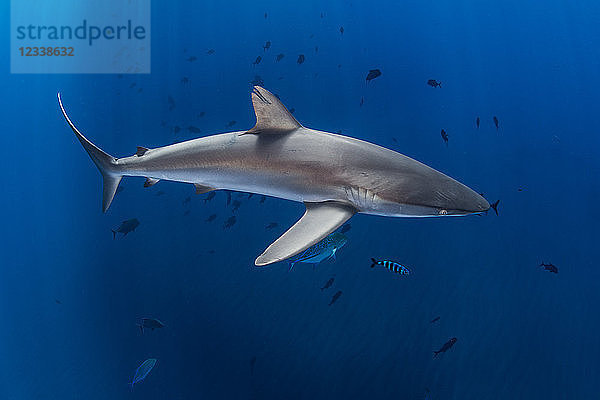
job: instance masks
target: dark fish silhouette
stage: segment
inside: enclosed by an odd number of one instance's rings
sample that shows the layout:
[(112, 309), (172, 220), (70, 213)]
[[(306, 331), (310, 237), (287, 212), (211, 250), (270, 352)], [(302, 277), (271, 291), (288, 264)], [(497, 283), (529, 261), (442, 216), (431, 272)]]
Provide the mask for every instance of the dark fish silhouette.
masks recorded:
[(340, 297), (342, 295), (342, 291), (337, 291), (333, 296), (329, 304), (329, 306), (330, 306), (336, 302)]
[(441, 129), (441, 136), (443, 140), (446, 144), (447, 146), (448, 144), (448, 136), (447, 132), (443, 129)]
[(480, 118), (479, 115), (476, 119), (476, 126), (478, 130), (480, 126)]
[(261, 204), (265, 202), (266, 198), (267, 197), (263, 195), (260, 200), (259, 203), (261, 203)]
[(229, 228), (231, 228), (234, 224), (235, 226), (236, 221), (236, 217), (235, 216), (231, 216), (231, 217), (227, 219), (223, 226), (224, 229)]
[(181, 83), (185, 84), (189, 83), (189, 79), (188, 77), (184, 77), (181, 79)]
[(301, 53), (298, 57), (297, 62), (297, 64), (301, 64), (304, 63), (305, 59), (305, 56), (302, 54)]
[(498, 215), (498, 210), (497, 208), (500, 200), (498, 200), (494, 203), (490, 204), (490, 206), (495, 212), (498, 217), (499, 213)]
[(135, 81), (134, 83), (131, 83), (129, 87), (131, 89), (135, 87), (136, 85)]
[(215, 220), (217, 216), (217, 214), (212, 214), (204, 221), (207, 222), (211, 222)]
[(434, 358), (436, 358), (440, 353), (444, 353), (448, 350), (456, 343), (457, 339), (457, 338), (454, 337), (450, 339), (437, 351), (434, 351)]
[(499, 127), (499, 121), (497, 117), (498, 116), (493, 116), (493, 120), (496, 128), (498, 131)]
[(118, 228), (114, 229), (116, 230), (111, 230), (113, 234), (113, 239), (115, 239), (116, 238), (116, 234), (119, 233), (123, 234), (123, 237), (127, 235), (129, 233), (135, 231), (135, 230), (140, 224), (139, 220), (137, 218), (133, 218), (133, 219), (126, 220), (121, 223)]
[[(250, 361), (250, 372), (252, 376), (254, 372), (254, 368), (257, 358), (256, 356), (253, 356)], [(265, 14), (265, 19), (266, 17), (266, 12)]]
[(194, 133), (201, 133), (201, 130), (198, 128), (194, 126), (190, 126), (192, 125), (188, 126), (188, 128), (187, 128), (189, 132)]
[(440, 320), (440, 318), (442, 317), (438, 316), (436, 317), (430, 321), (430, 323), (434, 323)]
[(339, 30), (341, 32), (339, 33), (343, 35), (344, 31), (344, 27), (342, 25)]
[(442, 86), (442, 85), (441, 81), (437, 81), (433, 79), (429, 79), (427, 82), (428, 85), (435, 88), (437, 87), (441, 88)]
[(278, 223), (276, 222), (272, 222), (268, 224), (265, 228), (266, 229), (272, 229), (278, 226)]
[(270, 41), (266, 41), (265, 45), (263, 47), (264, 51), (268, 50), (271, 46), (271, 42)]
[(360, 107), (362, 107), (364, 103), (364, 97), (361, 97), (360, 103)]
[(268, 14), (265, 12), (264, 14), (264, 18), (267, 19)]
[(264, 81), (259, 75), (255, 75), (254, 79), (250, 82), (255, 86), (264, 86)]
[(334, 281), (334, 279), (333, 277), (329, 279), (320, 290), (322, 291), (331, 287)]
[(215, 53), (215, 50), (213, 49), (209, 49), (207, 52), (208, 55), (211, 55)]
[(238, 121), (232, 120), (225, 126), (230, 127), (234, 126), (237, 122)]
[(185, 205), (190, 203), (191, 201), (191, 197), (189, 196), (185, 198), (182, 203)]
[(203, 117), (205, 114), (205, 112), (203, 111), (199, 113), (198, 112), (198, 117)]
[(186, 59), (186, 61), (191, 62), (198, 60), (196, 59), (198, 58), (194, 56), (190, 56), (190, 57)]
[(285, 55), (282, 53), (281, 53), (277, 55), (276, 58), (276, 62), (282, 61), (280, 60), (283, 59)]
[(231, 202), (231, 192), (227, 192), (227, 196), (226, 205), (229, 206)]
[(238, 210), (242, 203), (238, 200), (234, 200), (232, 204), (233, 206), (231, 211), (235, 213)]
[(315, 53), (319, 53), (318, 52), (319, 47), (317, 46), (315, 46)]
[(366, 77), (366, 81), (368, 82), (382, 75), (381, 71), (378, 69), (373, 69), (369, 71)]
[(261, 62), (262, 58), (261, 56), (257, 56), (254, 62), (253, 61), (253, 65), (257, 65)]
[(215, 196), (217, 194), (213, 191), (209, 193), (205, 199), (204, 197), (204, 201), (205, 203), (212, 200)]
[(542, 262), (540, 265), (540, 267), (544, 267), (545, 270), (556, 274), (558, 273), (558, 268), (554, 265), (552, 263), (548, 263), (548, 264)]
[(172, 111), (175, 107), (175, 102), (173, 98), (169, 95), (168, 97), (169, 111)]
[(140, 328), (142, 335), (144, 332), (144, 328), (153, 330), (156, 329), (165, 327), (165, 326), (162, 322), (157, 319), (151, 318), (141, 318), (139, 323), (135, 324)]
[(344, 225), (343, 225), (340, 231), (341, 233), (345, 233), (349, 231), (351, 229), (351, 225), (352, 224), (348, 223)]
[(60, 300), (56, 299), (55, 300), (56, 304), (57, 304), (61, 305), (62, 303)]

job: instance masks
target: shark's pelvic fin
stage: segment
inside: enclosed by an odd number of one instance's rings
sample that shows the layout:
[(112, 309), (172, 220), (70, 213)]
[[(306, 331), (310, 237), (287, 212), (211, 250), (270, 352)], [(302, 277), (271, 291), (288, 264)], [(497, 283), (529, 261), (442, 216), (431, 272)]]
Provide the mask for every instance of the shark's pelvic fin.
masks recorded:
[(320, 241), (344, 223), (354, 215), (356, 211), (352, 206), (335, 202), (323, 202), (321, 203), (305, 203), (306, 210), (303, 216), (288, 230), (265, 250), (255, 261), (255, 265), (262, 266), (284, 260), (297, 254)]
[(195, 190), (196, 190), (196, 194), (201, 194), (206, 193), (217, 189), (199, 184), (194, 184)]
[(117, 166), (117, 159), (103, 151), (86, 138), (75, 126), (69, 118), (63, 105), (60, 93), (58, 93), (58, 99), (62, 114), (69, 125), (84, 148), (100, 171), (103, 177), (103, 187), (102, 210), (106, 212), (112, 201), (123, 175), (120, 172)]
[(292, 115), (275, 95), (263, 88), (255, 85), (252, 92), (252, 101), (256, 117), (256, 124), (252, 129), (242, 134), (260, 134), (287, 133), (303, 127)]
[(159, 179), (148, 177), (147, 176), (143, 186), (146, 187), (144, 188), (150, 187), (154, 185), (159, 182)]
[(144, 155), (145, 153), (149, 151), (149, 149), (141, 146), (137, 146), (136, 156), (140, 157)]

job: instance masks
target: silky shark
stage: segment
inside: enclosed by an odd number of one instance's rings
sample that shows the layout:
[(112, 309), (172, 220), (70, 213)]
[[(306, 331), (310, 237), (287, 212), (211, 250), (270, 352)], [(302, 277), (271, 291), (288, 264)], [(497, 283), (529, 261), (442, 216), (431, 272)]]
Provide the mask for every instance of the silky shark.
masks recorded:
[(491, 206), (484, 198), (463, 184), (419, 162), (397, 152), (356, 138), (315, 130), (302, 126), (273, 94), (261, 87), (254, 86), (251, 97), (256, 117), (256, 125), (249, 130), (218, 134), (152, 149), (138, 147), (135, 155), (118, 159), (106, 153), (86, 138), (76, 127), (67, 115), (59, 92), (58, 97), (61, 110), (67, 122), (103, 176), (102, 208), (104, 212), (108, 209), (123, 176), (138, 176), (146, 178), (144, 186), (152, 186), (160, 180), (176, 181), (194, 184), (198, 194), (216, 190), (230, 190), (260, 194), (305, 203), (305, 214), (255, 260), (255, 265), (262, 266), (281, 261), (298, 254), (323, 239), (357, 213), (397, 217), (422, 217), (463, 215), (486, 212)]

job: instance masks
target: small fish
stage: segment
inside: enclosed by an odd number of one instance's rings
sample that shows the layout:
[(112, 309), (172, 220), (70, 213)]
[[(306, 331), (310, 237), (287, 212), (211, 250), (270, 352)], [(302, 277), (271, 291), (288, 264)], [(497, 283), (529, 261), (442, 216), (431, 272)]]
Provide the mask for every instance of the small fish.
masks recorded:
[[(253, 356), (250, 361), (250, 370), (252, 376), (254, 372), (254, 368), (257, 358), (256, 356)], [(265, 15), (266, 17), (266, 12)]]
[(442, 86), (442, 85), (441, 81), (438, 81), (434, 79), (429, 79), (427, 82), (428, 85), (435, 88), (437, 87), (441, 88)]
[(226, 205), (229, 206), (231, 202), (231, 192), (227, 192), (227, 196)]
[(261, 196), (259, 203), (261, 203), (261, 204), (265, 202), (266, 198), (266, 196), (262, 195), (264, 196)]
[(440, 353), (444, 353), (448, 350), (457, 342), (457, 338), (454, 337), (450, 339), (437, 351), (434, 351), (434, 358), (436, 358)]
[(317, 46), (315, 46), (315, 53), (318, 53), (319, 47)]
[(343, 35), (344, 31), (344, 27), (342, 26), (340, 26), (339, 30), (341, 35)]
[(345, 233), (349, 231), (351, 229), (351, 225), (352, 224), (348, 223), (344, 225), (343, 225), (340, 231), (341, 233)]
[(198, 113), (198, 117), (200, 117), (200, 118), (205, 116), (205, 112), (204, 111), (200, 111), (202, 112)]
[(215, 220), (217, 216), (217, 214), (212, 214), (204, 221), (207, 222), (211, 222)]
[(165, 327), (165, 326), (162, 322), (157, 319), (151, 318), (141, 318), (139, 323), (135, 323), (140, 328), (142, 335), (144, 332), (144, 328), (153, 330)]
[(129, 87), (131, 89), (135, 87), (136, 85), (135, 81), (134, 83), (131, 83)]
[(272, 222), (268, 224), (265, 228), (266, 229), (272, 229), (277, 227), (278, 225), (278, 223), (276, 222)]
[(257, 65), (260, 64), (260, 63), (262, 59), (262, 57), (261, 56), (257, 56), (254, 62), (253, 61), (253, 65)]
[(348, 240), (344, 234), (335, 232), (329, 235), (319, 242), (298, 254), (288, 259), (290, 271), (296, 263), (302, 263), (315, 265), (327, 259), (336, 260), (336, 252), (346, 244)]
[(227, 219), (223, 226), (223, 229), (230, 228), (234, 225), (235, 225), (236, 221), (236, 217), (235, 216), (231, 216), (231, 217)]
[(187, 130), (192, 133), (201, 133), (201, 130), (198, 128), (194, 126), (190, 126), (192, 125), (188, 126)]
[(332, 297), (332, 298), (329, 304), (328, 305), (330, 306), (336, 302), (340, 297), (342, 295), (342, 291), (337, 291)]
[(182, 203), (185, 205), (190, 203), (191, 201), (191, 197), (189, 196), (185, 198)]
[(197, 60), (197, 57), (193, 56), (190, 56), (190, 57), (186, 59), (186, 61), (191, 62), (193, 62)]
[(215, 50), (213, 49), (209, 49), (206, 54), (211, 55), (215, 53)]
[(238, 121), (232, 120), (231, 121), (230, 120), (226, 126), (227, 127), (229, 128), (234, 126), (237, 122)]
[(181, 83), (185, 84), (189, 83), (189, 79), (188, 77), (184, 77), (181, 79)]
[(168, 97), (169, 111), (172, 111), (175, 107), (175, 100), (169, 95)]
[(558, 273), (558, 268), (554, 265), (552, 263), (548, 263), (548, 264), (542, 262), (540, 265), (540, 267), (544, 267), (545, 270), (556, 274)]
[(371, 263), (371, 268), (373, 268), (377, 265), (381, 265), (393, 272), (398, 273), (402, 275), (409, 275), (410, 271), (404, 266), (395, 262), (386, 260), (378, 261), (373, 258), (371, 258), (372, 264)]
[(334, 281), (334, 279), (333, 277), (329, 279), (320, 290), (322, 291), (331, 287)]
[(447, 132), (443, 129), (441, 129), (441, 136), (446, 145), (448, 145), (448, 136)]
[(381, 71), (378, 69), (373, 69), (369, 71), (366, 77), (366, 81), (368, 82), (382, 75)]
[(55, 300), (56, 304), (57, 304), (61, 305), (62, 303), (60, 300), (56, 299)]
[(297, 64), (301, 64), (304, 63), (305, 59), (305, 56), (302, 54), (301, 53), (298, 57), (297, 62)]
[(497, 201), (491, 204), (490, 205), (490, 206), (495, 212), (497, 216), (499, 215), (498, 212), (498, 205), (500, 200), (497, 200)]
[(493, 121), (497, 130), (499, 129), (499, 121), (497, 117), (498, 116), (493, 116)]
[(281, 61), (284, 57), (285, 55), (282, 53), (281, 53), (277, 55), (276, 58), (276, 62), (277, 62)]
[(267, 19), (268, 15), (266, 11), (264, 14), (264, 18)]
[(216, 193), (213, 191), (209, 193), (205, 199), (204, 197), (204, 201), (205, 203), (210, 201), (215, 197)]
[(157, 361), (156, 359), (146, 359), (136, 370), (134, 376), (131, 382), (130, 383), (132, 389), (134, 385), (136, 383), (137, 383), (146, 378), (146, 377), (153, 368), (155, 365)]
[(118, 228), (114, 229), (116, 230), (111, 230), (113, 234), (113, 239), (115, 239), (117, 233), (122, 233), (124, 238), (128, 233), (135, 231), (135, 230), (140, 224), (139, 220), (137, 218), (133, 218), (133, 219), (126, 220), (121, 223)]
[(434, 323), (440, 320), (440, 318), (442, 317), (438, 316), (436, 317), (430, 321), (430, 323)]
[(362, 107), (364, 103), (364, 97), (361, 97), (360, 103), (360, 107)]
[(234, 200), (232, 204), (232, 212), (234, 212), (234, 213), (238, 210), (242, 203), (238, 200)]
[(271, 46), (271, 42), (270, 41), (266, 41), (264, 46), (263, 47), (264, 51), (268, 50)]
[(479, 115), (476, 119), (476, 128), (479, 129), (480, 125), (480, 119)]
[(259, 75), (255, 75), (254, 79), (249, 83), (251, 83), (255, 86), (262, 86), (264, 85), (264, 81)]

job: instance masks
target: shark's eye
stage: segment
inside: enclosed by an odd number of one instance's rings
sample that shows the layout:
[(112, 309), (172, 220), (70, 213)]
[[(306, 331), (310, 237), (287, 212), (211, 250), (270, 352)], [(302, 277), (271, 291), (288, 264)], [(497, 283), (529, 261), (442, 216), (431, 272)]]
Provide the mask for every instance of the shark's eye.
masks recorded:
[(448, 214), (447, 210), (443, 209), (439, 211), (439, 215), (446, 215)]

